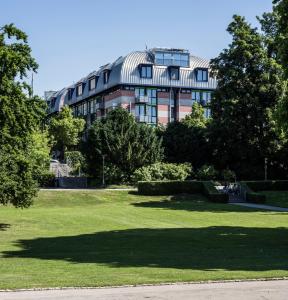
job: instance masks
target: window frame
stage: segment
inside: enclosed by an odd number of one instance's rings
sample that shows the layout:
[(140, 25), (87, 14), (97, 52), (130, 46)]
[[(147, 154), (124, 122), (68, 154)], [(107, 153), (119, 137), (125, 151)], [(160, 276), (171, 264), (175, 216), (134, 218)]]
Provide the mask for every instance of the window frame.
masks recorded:
[[(209, 72), (208, 68), (197, 68), (195, 71), (195, 75), (197, 83), (198, 82), (208, 82), (209, 76)], [(202, 73), (201, 79), (198, 78), (199, 71), (201, 71)], [(204, 78), (203, 76), (203, 72), (205, 72), (206, 74), (205, 79), (202, 78)]]
[[(84, 91), (84, 87), (83, 83), (78, 83), (76, 86), (76, 95), (77, 97), (82, 96)], [(81, 93), (79, 93), (79, 87), (81, 87)]]
[[(153, 77), (153, 65), (149, 64), (141, 64), (139, 67), (140, 78), (147, 79), (152, 79)], [(151, 71), (150, 76), (148, 76), (148, 67)], [(143, 70), (146, 70), (144, 76), (143, 75)]]
[[(180, 80), (180, 67), (178, 66), (169, 66), (168, 68), (169, 76), (170, 80), (171, 80), (175, 81)], [(175, 78), (172, 78), (172, 72), (173, 68), (175, 70), (177, 70), (177, 78), (173, 79)]]

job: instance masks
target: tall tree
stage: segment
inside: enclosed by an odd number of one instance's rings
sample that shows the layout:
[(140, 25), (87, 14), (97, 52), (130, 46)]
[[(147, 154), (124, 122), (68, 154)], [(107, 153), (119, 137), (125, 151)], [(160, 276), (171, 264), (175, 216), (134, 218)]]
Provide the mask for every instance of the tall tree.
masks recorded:
[(222, 169), (229, 167), (233, 169), (243, 178), (256, 177), (260, 178), (264, 177), (264, 158), (270, 158), (277, 148), (279, 143), (276, 137), (275, 129), (270, 117), (272, 108), (274, 109), (278, 99), (282, 93), (282, 69), (273, 56), (270, 55), (262, 35), (249, 25), (244, 18), (235, 15), (227, 30), (232, 35), (232, 43), (220, 53), (218, 57), (211, 61), (212, 71), (217, 78), (218, 85), (211, 103), (213, 121), (211, 125), (211, 141), (215, 147), (213, 155), (215, 165)]
[(163, 152), (161, 144), (161, 139), (159, 139), (154, 128), (147, 125), (136, 123), (135, 118), (125, 110), (121, 108), (117, 108), (108, 113), (107, 117), (104, 119), (95, 121), (89, 130), (86, 148), (87, 163), (88, 163), (90, 174), (95, 176), (99, 175), (99, 169), (101, 169), (102, 163), (102, 155), (105, 155), (105, 159), (108, 164), (116, 166), (123, 174), (126, 180), (129, 180), (133, 172), (140, 167), (145, 165), (154, 163), (161, 160)]
[(71, 108), (68, 106), (64, 106), (59, 113), (55, 116), (51, 118), (49, 125), (49, 132), (55, 143), (54, 148), (61, 152), (61, 159), (64, 159), (64, 154), (67, 149), (72, 146), (76, 146), (80, 140), (80, 134), (84, 131), (85, 121), (80, 118), (76, 118), (73, 116)]
[(194, 168), (198, 168), (209, 162), (211, 156), (208, 148), (207, 133), (207, 125), (209, 120), (204, 117), (204, 108), (199, 104), (195, 103), (192, 107), (192, 112), (179, 122), (169, 123), (166, 129), (163, 133), (163, 142), (165, 157), (168, 162), (179, 163), (190, 162)]
[(30, 97), (31, 93), (30, 87), (24, 82), (28, 71), (36, 71), (38, 66), (31, 55), (31, 50), (27, 42), (27, 35), (12, 24), (0, 27), (0, 196), (0, 203), (5, 204), (11, 203), (17, 207), (26, 207), (30, 205), (37, 191), (37, 183), (33, 178), (33, 171), (34, 163), (30, 158), (30, 151), (33, 144), (31, 136), (35, 130), (38, 130), (45, 113), (45, 103), (37, 97)]

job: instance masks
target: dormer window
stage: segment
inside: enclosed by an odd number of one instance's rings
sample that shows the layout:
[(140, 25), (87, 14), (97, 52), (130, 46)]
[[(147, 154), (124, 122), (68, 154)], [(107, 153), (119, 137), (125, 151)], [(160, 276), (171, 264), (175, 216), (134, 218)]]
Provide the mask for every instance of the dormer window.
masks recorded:
[(207, 82), (208, 80), (208, 69), (196, 69), (196, 81), (201, 82)]
[(89, 91), (93, 90), (95, 89), (97, 84), (97, 80), (96, 76), (92, 76), (94, 77), (90, 77), (88, 83), (89, 81)]
[(103, 73), (103, 80), (104, 84), (107, 84), (109, 80), (110, 72), (110, 70), (105, 70)]
[(179, 67), (170, 67), (168, 68), (169, 72), (170, 80), (179, 80), (180, 76), (179, 71)]
[(82, 95), (83, 93), (83, 83), (81, 83), (77, 85), (76, 89), (76, 93), (77, 97)]
[(152, 77), (152, 65), (140, 65), (139, 69), (140, 73), (140, 77), (143, 78), (151, 79)]
[(51, 100), (51, 108), (54, 108), (56, 103), (56, 97), (53, 97)]
[(68, 91), (68, 101), (72, 99), (74, 89), (73, 88), (69, 88)]

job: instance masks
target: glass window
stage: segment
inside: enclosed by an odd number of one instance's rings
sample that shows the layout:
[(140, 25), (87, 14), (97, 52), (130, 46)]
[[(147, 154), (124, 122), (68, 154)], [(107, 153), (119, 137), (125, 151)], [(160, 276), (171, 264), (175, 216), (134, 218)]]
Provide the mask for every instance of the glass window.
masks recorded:
[(206, 69), (198, 69), (196, 75), (196, 80), (199, 81), (208, 81), (208, 70)]
[(171, 67), (170, 70), (170, 79), (173, 80), (179, 80), (179, 68), (175, 67)]
[(103, 76), (104, 84), (107, 84), (109, 80), (109, 76), (110, 72), (111, 71), (107, 70), (105, 72), (104, 70)]
[(71, 100), (72, 98), (74, 89), (70, 88), (68, 90), (68, 100)]
[(81, 96), (83, 93), (83, 84), (82, 83), (78, 85), (77, 86), (77, 91), (76, 89), (77, 93), (77, 96)]
[(96, 77), (93, 77), (89, 79), (89, 90), (92, 90), (96, 88)]
[(135, 105), (135, 115), (138, 116), (144, 116), (145, 114), (145, 105)]
[(162, 64), (160, 65), (164, 64), (164, 53), (160, 52), (156, 52), (155, 55), (155, 62), (158, 64)]
[(152, 78), (152, 66), (141, 66), (141, 70), (140, 72), (141, 78)]

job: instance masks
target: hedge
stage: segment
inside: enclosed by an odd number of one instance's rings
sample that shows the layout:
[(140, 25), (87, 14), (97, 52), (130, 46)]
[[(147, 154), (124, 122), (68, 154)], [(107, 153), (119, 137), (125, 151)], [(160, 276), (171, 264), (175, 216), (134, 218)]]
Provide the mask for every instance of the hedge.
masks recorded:
[(35, 179), (37, 180), (39, 187), (55, 187), (55, 174), (48, 172), (36, 176)]
[(229, 199), (229, 198), (228, 194), (226, 194), (222, 193), (215, 188), (215, 186), (212, 181), (203, 181), (202, 183), (203, 189), (203, 193), (211, 202), (224, 203), (228, 203)]
[(288, 190), (288, 180), (268, 180), (266, 181), (245, 181), (245, 182), (252, 190), (256, 192), (259, 191), (272, 190), (270, 191), (284, 190)]
[(248, 202), (262, 204), (260, 203), (265, 203), (266, 199), (265, 195), (252, 191), (254, 190), (250, 187), (249, 183), (251, 182), (240, 182), (241, 189), (246, 193), (246, 201)]
[(226, 203), (228, 202), (228, 195), (222, 193), (217, 190), (214, 185), (212, 181), (152, 181), (148, 182), (141, 181), (143, 182), (138, 182), (138, 193), (145, 195), (170, 195), (182, 193), (191, 193), (189, 194), (197, 193), (201, 193), (205, 195), (209, 200), (213, 202)]
[(138, 192), (139, 194), (148, 195), (167, 195), (183, 193), (201, 193), (203, 189), (202, 184), (202, 182), (198, 181), (142, 181), (138, 182)]

